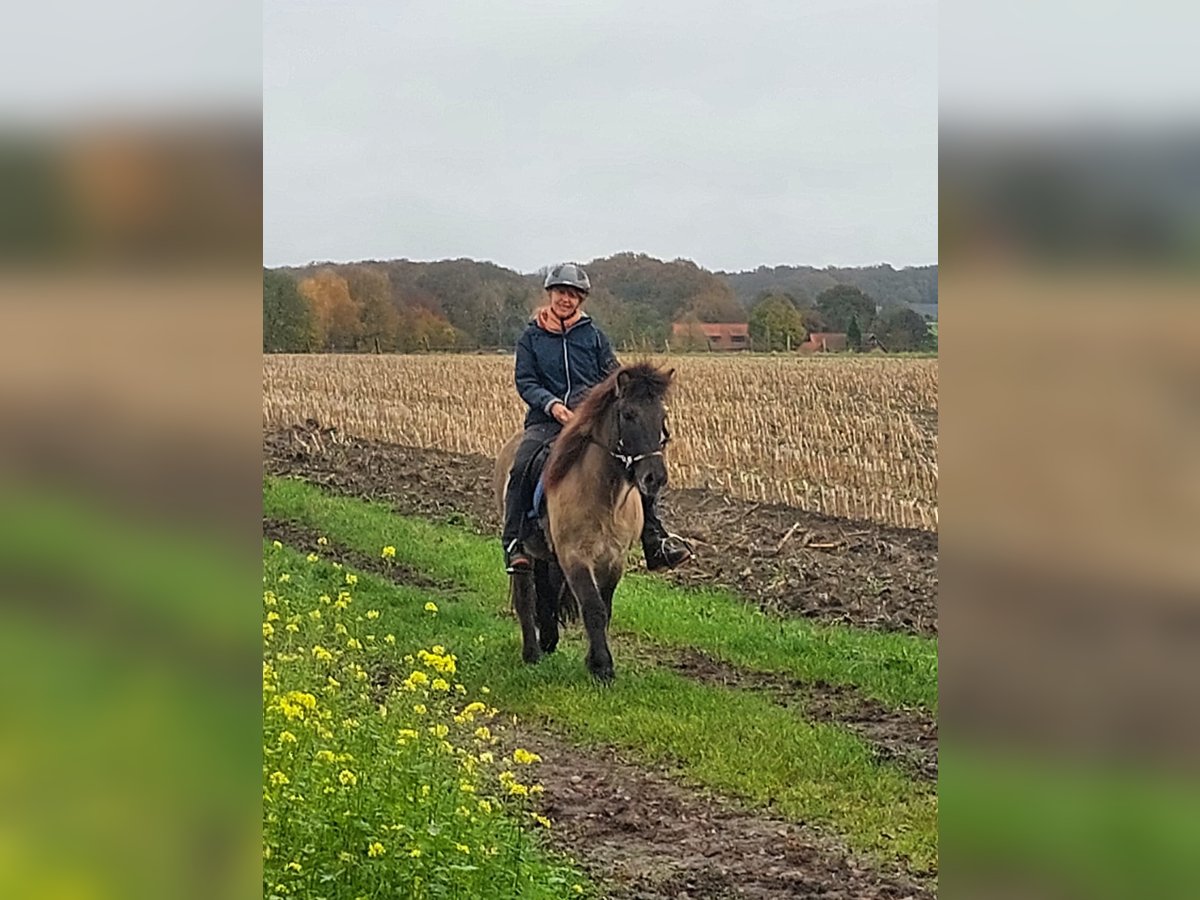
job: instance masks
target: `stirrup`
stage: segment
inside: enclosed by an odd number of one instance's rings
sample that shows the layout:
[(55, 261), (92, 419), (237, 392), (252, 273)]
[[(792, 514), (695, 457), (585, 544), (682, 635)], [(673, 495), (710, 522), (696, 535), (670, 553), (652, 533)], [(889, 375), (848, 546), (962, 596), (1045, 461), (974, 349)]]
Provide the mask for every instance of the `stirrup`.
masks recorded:
[(518, 540), (514, 539), (505, 550), (506, 574), (523, 574), (532, 570), (532, 560), (520, 545)]

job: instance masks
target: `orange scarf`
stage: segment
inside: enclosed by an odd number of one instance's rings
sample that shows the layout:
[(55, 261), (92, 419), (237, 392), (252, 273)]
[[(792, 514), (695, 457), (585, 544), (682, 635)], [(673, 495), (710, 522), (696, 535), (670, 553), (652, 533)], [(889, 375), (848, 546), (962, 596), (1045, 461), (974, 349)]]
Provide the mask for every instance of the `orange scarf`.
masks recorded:
[(537, 309), (535, 315), (535, 320), (542, 329), (550, 333), (561, 334), (566, 330), (578, 323), (583, 317), (582, 311), (578, 308), (573, 316), (565, 320), (560, 320), (548, 304)]

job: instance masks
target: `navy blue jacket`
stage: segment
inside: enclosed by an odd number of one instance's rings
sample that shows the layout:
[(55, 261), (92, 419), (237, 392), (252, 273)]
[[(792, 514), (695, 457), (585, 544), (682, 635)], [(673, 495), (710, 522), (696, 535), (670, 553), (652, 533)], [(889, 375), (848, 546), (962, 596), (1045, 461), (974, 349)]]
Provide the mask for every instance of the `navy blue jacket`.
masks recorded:
[(515, 383), (521, 397), (529, 407), (524, 426), (558, 422), (548, 411), (555, 401), (564, 402), (568, 408), (575, 408), (590, 388), (601, 381), (619, 365), (609, 340), (588, 316), (584, 315), (577, 323), (561, 334), (550, 333), (532, 320), (516, 344)]

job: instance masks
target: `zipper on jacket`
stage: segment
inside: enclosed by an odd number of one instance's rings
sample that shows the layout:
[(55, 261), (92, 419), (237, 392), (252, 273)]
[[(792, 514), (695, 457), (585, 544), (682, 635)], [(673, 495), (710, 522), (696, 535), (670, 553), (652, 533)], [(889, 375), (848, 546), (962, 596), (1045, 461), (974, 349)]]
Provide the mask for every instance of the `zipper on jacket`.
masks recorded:
[(564, 405), (569, 404), (569, 397), (571, 388), (570, 379), (569, 358), (567, 350), (567, 330), (563, 329), (563, 347), (564, 361), (566, 380), (566, 391), (564, 397)]

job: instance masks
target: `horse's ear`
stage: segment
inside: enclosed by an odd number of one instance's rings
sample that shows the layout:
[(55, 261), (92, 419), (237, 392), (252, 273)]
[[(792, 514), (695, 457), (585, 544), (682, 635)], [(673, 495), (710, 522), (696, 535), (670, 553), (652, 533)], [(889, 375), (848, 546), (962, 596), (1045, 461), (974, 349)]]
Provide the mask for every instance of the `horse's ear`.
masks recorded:
[(627, 387), (630, 379), (630, 374), (623, 369), (618, 371), (615, 382), (615, 387), (614, 396), (620, 398)]

